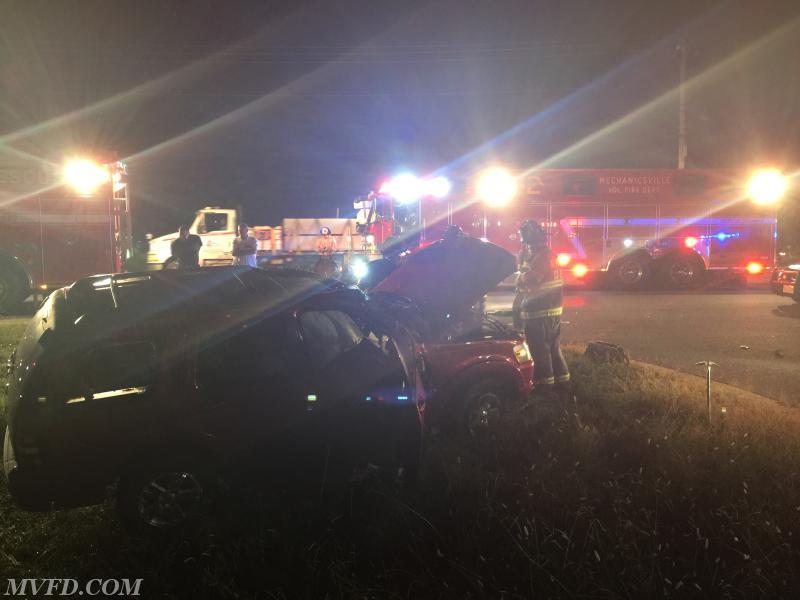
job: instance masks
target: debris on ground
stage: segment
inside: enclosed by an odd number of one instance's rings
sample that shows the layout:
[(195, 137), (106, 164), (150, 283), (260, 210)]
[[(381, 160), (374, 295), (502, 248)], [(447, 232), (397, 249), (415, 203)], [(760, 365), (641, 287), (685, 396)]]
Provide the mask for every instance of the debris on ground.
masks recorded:
[(593, 362), (598, 363), (619, 363), (630, 364), (630, 358), (628, 353), (622, 346), (608, 342), (602, 341), (594, 341), (588, 343), (584, 355)]

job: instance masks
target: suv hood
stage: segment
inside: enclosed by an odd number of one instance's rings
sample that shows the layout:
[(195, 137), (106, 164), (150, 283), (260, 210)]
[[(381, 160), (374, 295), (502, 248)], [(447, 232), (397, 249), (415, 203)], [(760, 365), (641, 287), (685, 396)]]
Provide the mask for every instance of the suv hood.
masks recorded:
[(429, 314), (440, 318), (452, 314), (463, 314), (504, 279), (516, 271), (516, 261), (513, 255), (496, 245), (468, 236), (458, 236), (438, 241), (410, 255), (384, 279), (374, 286), (369, 292), (392, 293), (409, 299)]

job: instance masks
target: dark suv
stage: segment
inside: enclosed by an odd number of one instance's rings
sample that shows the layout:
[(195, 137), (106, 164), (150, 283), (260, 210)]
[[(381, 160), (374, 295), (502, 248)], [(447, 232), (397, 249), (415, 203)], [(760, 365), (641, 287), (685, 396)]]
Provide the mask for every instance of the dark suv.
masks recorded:
[(3, 462), (11, 493), (21, 507), (31, 510), (87, 505), (104, 500), (108, 486), (115, 483), (122, 516), (138, 526), (173, 526), (202, 511), (218, 474), (245, 473), (264, 480), (289, 468), (315, 482), (372, 469), (412, 478), (418, 466), (424, 414), (472, 430), (531, 388), (532, 362), (521, 336), (471, 313), (468, 308), (515, 267), (513, 257), (498, 247), (468, 237), (447, 243), (437, 242), (409, 259), (370, 294), (299, 271), (226, 267), (90, 277), (53, 293), (31, 321), (12, 359)]
[(400, 325), (369, 320), (363, 293), (297, 273), (243, 268), (215, 268), (86, 278), (53, 293), (31, 321), (14, 356), (7, 404), (8, 422), (4, 447), (4, 468), (12, 495), (23, 508), (35, 510), (93, 504), (103, 499), (107, 485), (119, 480), (119, 502), (123, 515), (153, 526), (177, 524), (202, 506), (207, 485), (205, 475), (241, 466), (255, 457), (287, 463), (319, 477), (366, 462), (415, 469), (420, 449), (419, 384), (412, 335)]

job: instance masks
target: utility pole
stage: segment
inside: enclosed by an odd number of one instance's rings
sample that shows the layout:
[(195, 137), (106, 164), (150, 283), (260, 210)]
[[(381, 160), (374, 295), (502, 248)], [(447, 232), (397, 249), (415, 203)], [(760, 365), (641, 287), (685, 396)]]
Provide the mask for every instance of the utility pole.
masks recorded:
[(687, 153), (686, 128), (686, 40), (682, 36), (679, 42), (677, 49), (680, 54), (680, 73), (679, 96), (678, 135), (678, 169), (684, 169)]

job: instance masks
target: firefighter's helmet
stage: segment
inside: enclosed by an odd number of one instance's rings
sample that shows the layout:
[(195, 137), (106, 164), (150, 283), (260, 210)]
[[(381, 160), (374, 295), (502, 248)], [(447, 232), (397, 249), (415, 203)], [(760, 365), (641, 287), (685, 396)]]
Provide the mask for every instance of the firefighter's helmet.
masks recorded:
[(520, 227), (519, 233), (523, 243), (533, 246), (542, 246), (547, 244), (547, 235), (544, 229), (536, 221), (530, 220), (525, 220)]

